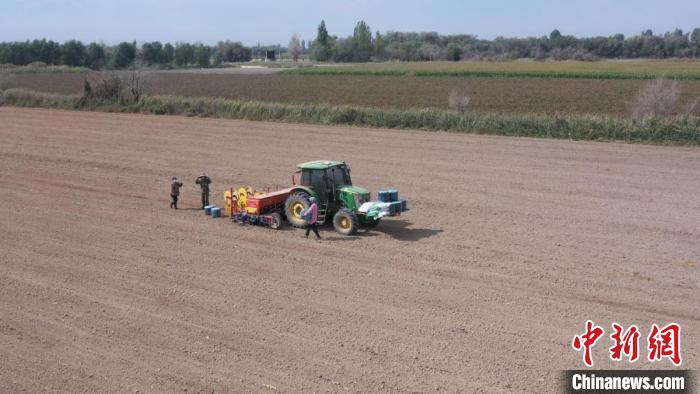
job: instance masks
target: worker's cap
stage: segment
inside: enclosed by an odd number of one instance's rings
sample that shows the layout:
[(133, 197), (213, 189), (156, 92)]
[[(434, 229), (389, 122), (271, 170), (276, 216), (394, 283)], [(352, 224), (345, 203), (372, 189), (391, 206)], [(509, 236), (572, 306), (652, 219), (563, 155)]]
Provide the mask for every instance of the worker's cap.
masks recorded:
[(309, 198), (310, 203), (311, 202), (315, 202), (316, 200), (316, 198), (312, 196)]
[(173, 182), (174, 181), (177, 180), (177, 177), (172, 177)]

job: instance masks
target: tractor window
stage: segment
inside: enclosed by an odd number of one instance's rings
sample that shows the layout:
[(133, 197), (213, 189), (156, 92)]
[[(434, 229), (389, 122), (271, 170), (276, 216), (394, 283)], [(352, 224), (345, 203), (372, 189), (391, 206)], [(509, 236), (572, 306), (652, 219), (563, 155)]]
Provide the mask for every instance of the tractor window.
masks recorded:
[(309, 181), (311, 186), (322, 185), (324, 184), (324, 171), (322, 170), (313, 170), (311, 171), (310, 172), (310, 177)]
[(300, 180), (300, 184), (304, 186), (310, 186), (311, 184), (311, 179), (310, 181), (311, 176), (310, 175), (310, 171), (302, 171), (301, 174)]
[(339, 166), (337, 167), (332, 167), (329, 171), (329, 175), (334, 185), (351, 185), (350, 179), (346, 172), (346, 166)]
[(326, 189), (325, 174), (325, 170), (303, 170), (301, 176), (300, 180), (300, 184), (311, 188), (318, 193), (322, 193)]

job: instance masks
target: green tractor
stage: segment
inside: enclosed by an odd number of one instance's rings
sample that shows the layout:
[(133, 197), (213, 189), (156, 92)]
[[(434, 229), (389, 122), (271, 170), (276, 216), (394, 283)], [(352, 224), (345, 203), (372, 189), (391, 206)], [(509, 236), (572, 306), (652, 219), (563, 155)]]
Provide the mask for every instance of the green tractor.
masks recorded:
[(309, 197), (313, 196), (317, 199), (318, 211), (318, 221), (320, 225), (324, 224), (331, 217), (336, 231), (341, 234), (348, 235), (354, 234), (360, 226), (373, 227), (377, 225), (383, 216), (392, 216), (400, 213), (403, 209), (397, 208), (396, 203), (377, 201), (371, 201), (371, 194), (367, 189), (351, 185), (350, 169), (345, 162), (317, 160), (297, 165), (298, 171), (292, 176), (292, 190), (285, 203), (285, 215), (289, 223), (296, 227), (303, 227), (305, 223), (301, 212), (310, 206)]

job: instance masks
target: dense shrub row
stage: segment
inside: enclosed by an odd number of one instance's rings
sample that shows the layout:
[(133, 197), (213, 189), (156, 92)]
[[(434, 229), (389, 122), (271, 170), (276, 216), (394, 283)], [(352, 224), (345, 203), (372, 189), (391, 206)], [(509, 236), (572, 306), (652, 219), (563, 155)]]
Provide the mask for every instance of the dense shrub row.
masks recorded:
[(516, 136), (572, 139), (579, 140), (615, 140), (633, 142), (682, 145), (700, 145), (700, 118), (693, 116), (675, 117), (661, 120), (650, 118), (636, 119), (597, 115), (504, 114), (498, 113), (470, 112), (463, 113), (437, 109), (407, 110), (306, 104), (288, 104), (209, 98), (193, 98), (169, 96), (143, 96), (138, 101), (128, 102), (116, 100), (86, 100), (80, 95), (69, 96), (41, 93), (19, 89), (7, 89), (0, 95), (0, 105), (147, 113), (163, 115), (177, 115), (307, 123), (331, 125), (349, 125), (367, 127), (417, 129), (433, 131), (443, 130), (447, 131)]

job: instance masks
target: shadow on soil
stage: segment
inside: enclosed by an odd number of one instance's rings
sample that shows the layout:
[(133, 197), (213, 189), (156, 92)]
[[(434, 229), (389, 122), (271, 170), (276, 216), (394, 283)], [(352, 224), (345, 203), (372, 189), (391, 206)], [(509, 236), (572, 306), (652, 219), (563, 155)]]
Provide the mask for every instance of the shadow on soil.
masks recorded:
[(353, 236), (338, 236), (334, 231), (332, 226), (321, 232), (323, 237), (324, 232), (327, 234), (336, 234), (332, 236), (324, 238), (330, 241), (352, 241), (364, 237), (372, 237), (376, 236), (381, 232), (397, 240), (404, 241), (417, 241), (437, 234), (444, 231), (440, 229), (409, 228), (413, 223), (401, 220), (383, 220), (377, 227), (368, 229), (361, 229)]
[(388, 235), (395, 239), (402, 241), (416, 241), (433, 236), (442, 232), (442, 229), (408, 228), (412, 225), (412, 223), (404, 220), (382, 220), (382, 222), (375, 228), (369, 231), (380, 232)]
[[(411, 242), (416, 241), (436, 235), (444, 231), (441, 229), (409, 228), (414, 223), (403, 220), (382, 220), (376, 228), (361, 228), (354, 236), (343, 236), (335, 232), (332, 225), (328, 223), (319, 227), (319, 231), (323, 239), (330, 241), (355, 241), (362, 238), (369, 237), (377, 237), (379, 233), (383, 233), (397, 240)], [(301, 235), (305, 234), (305, 228), (296, 228), (286, 223), (279, 229), (273, 231), (296, 232)], [(240, 226), (261, 227), (249, 224), (234, 223)], [(181, 208), (180, 210), (202, 210), (193, 208)], [(311, 231), (309, 238), (316, 238)], [(225, 217), (223, 219), (231, 220)]]
[[(332, 227), (325, 233), (330, 234), (334, 234), (334, 236), (329, 236), (324, 239), (331, 241), (354, 241), (360, 238), (369, 237), (374, 237), (379, 235), (371, 230), (366, 230), (362, 229), (358, 231), (355, 235), (350, 236), (346, 236), (338, 235)], [(325, 232), (321, 232), (322, 237)]]

